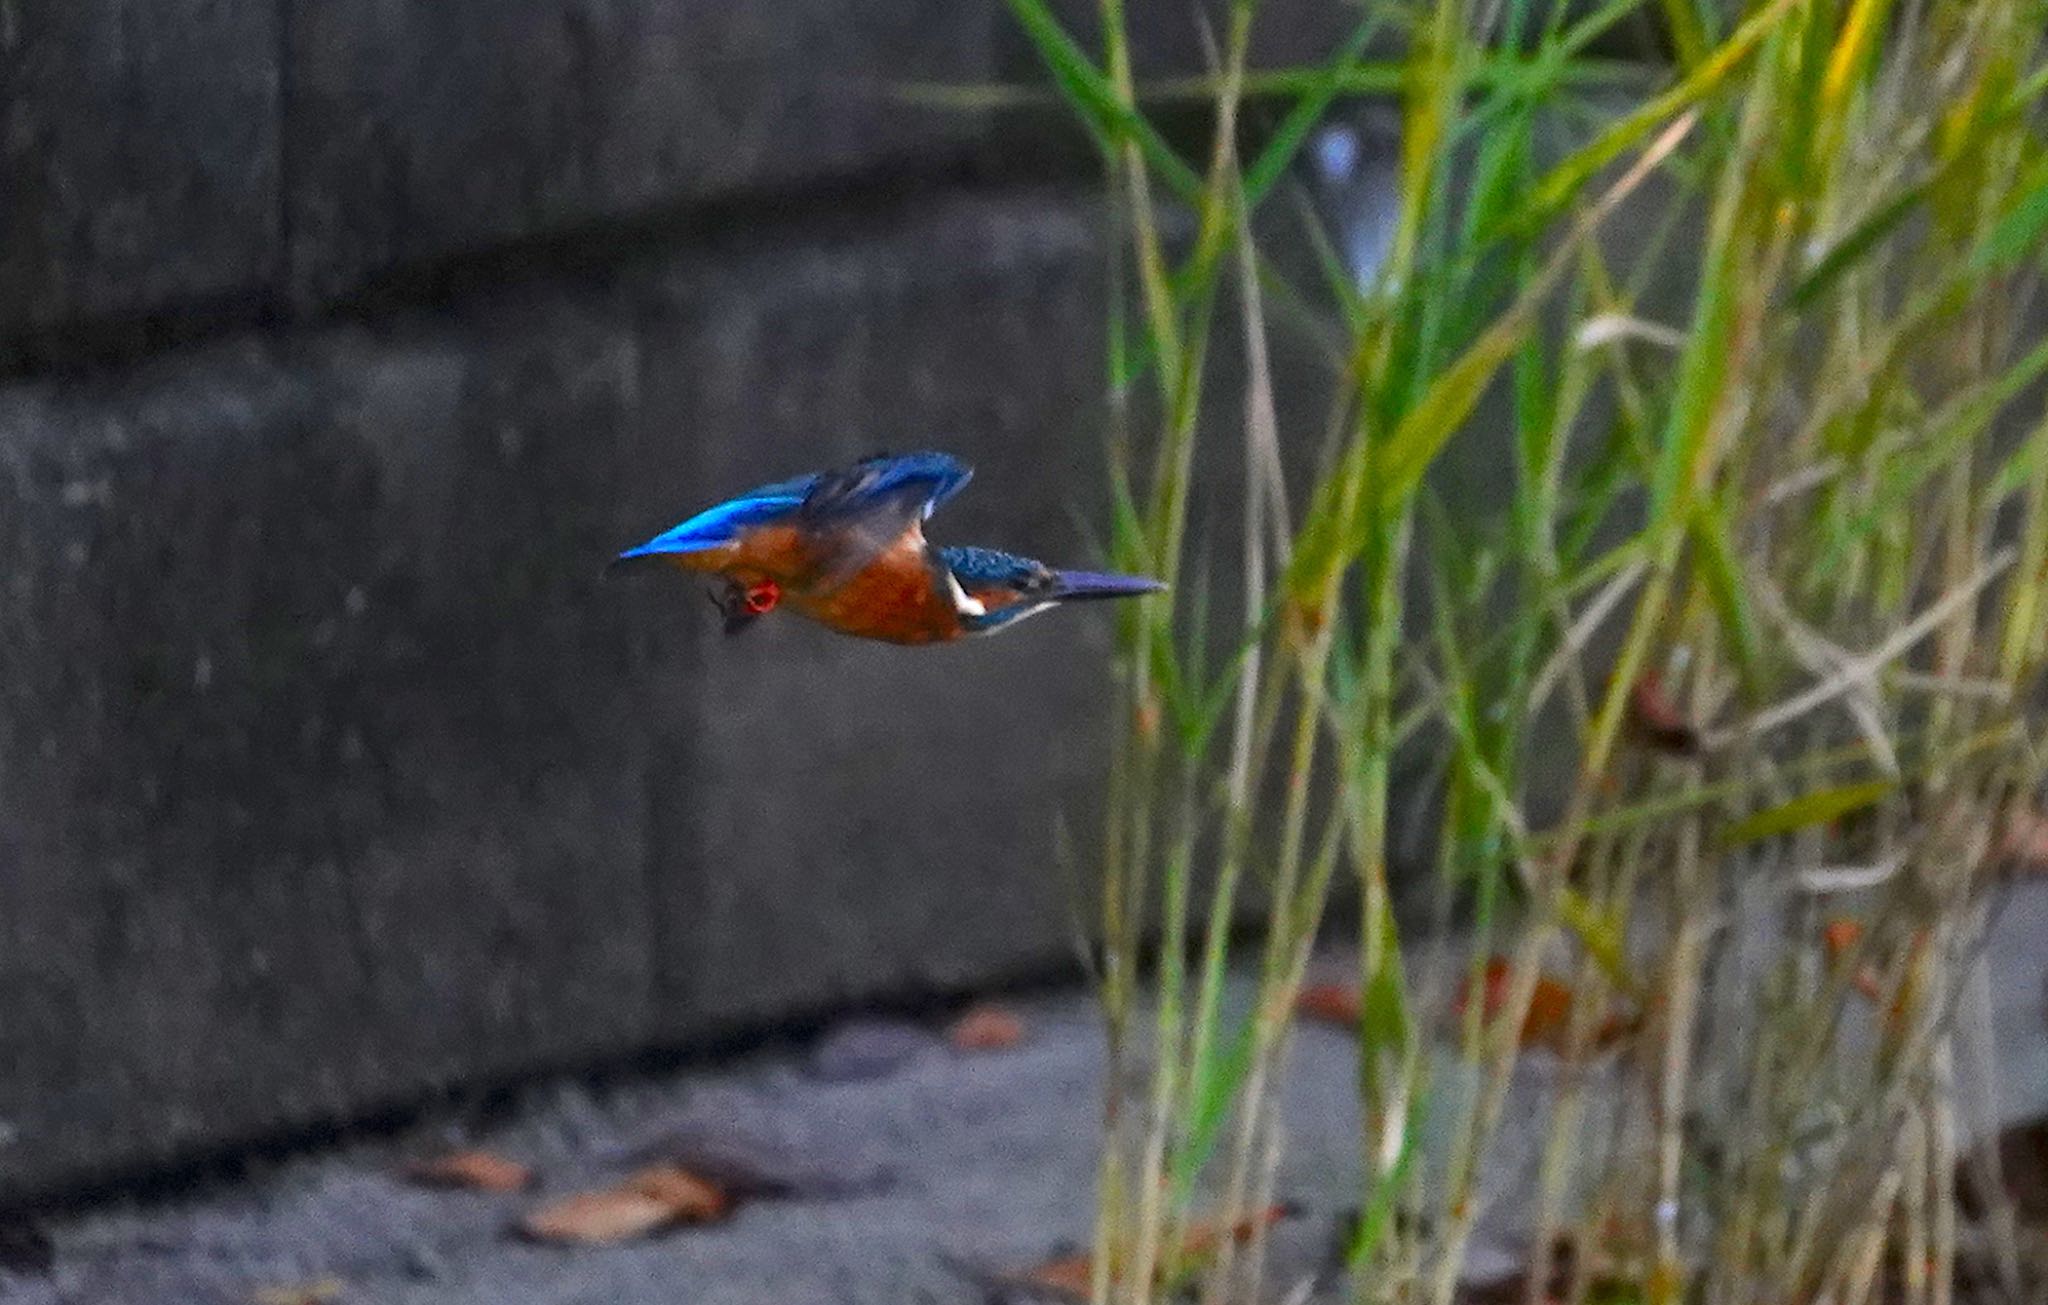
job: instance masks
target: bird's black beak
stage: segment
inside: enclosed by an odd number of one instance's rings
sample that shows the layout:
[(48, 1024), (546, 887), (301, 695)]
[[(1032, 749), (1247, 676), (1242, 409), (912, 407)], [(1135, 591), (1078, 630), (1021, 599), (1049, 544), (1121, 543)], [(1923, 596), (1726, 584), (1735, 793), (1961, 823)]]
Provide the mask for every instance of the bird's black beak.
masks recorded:
[(1078, 571), (1060, 571), (1055, 573), (1055, 581), (1049, 592), (1050, 599), (1060, 602), (1131, 597), (1164, 591), (1168, 586), (1159, 581), (1145, 577)]

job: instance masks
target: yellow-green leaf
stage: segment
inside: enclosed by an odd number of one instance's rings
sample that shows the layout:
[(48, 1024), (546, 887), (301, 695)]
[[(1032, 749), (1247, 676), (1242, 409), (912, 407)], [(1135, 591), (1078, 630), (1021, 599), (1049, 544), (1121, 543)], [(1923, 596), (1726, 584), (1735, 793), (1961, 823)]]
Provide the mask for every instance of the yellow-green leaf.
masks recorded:
[(1897, 780), (1881, 779), (1815, 791), (1758, 812), (1731, 826), (1722, 836), (1723, 843), (1732, 846), (1755, 842), (1830, 822), (1844, 815), (1872, 806), (1892, 793), (1897, 786)]

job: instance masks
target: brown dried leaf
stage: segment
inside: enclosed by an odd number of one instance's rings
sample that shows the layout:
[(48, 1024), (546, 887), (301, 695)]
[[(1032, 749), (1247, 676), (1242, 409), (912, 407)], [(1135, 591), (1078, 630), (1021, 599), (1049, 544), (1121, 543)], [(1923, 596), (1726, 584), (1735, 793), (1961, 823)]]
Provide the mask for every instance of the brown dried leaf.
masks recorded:
[[(1090, 1253), (1064, 1254), (1020, 1272), (992, 1273), (957, 1264), (956, 1269), (988, 1289), (1035, 1298), (1079, 1303), (1091, 1299), (1096, 1265)], [(1275, 1205), (1260, 1213), (1226, 1225), (1198, 1219), (1190, 1224), (1176, 1255), (1163, 1255), (1157, 1271), (1160, 1282), (1183, 1281), (1210, 1261), (1226, 1238), (1241, 1243), (1287, 1216), (1287, 1207)]]
[[(1824, 956), (1831, 967), (1842, 963), (1844, 957), (1859, 945), (1864, 935), (1864, 926), (1858, 921), (1842, 916), (1825, 922), (1821, 929), (1821, 939)], [(1852, 980), (1852, 986), (1863, 996), (1874, 1003), (1881, 1003), (1883, 999), (1882, 984), (1877, 972), (1871, 965), (1862, 966)]]
[(671, 1205), (661, 1198), (624, 1188), (579, 1192), (536, 1210), (519, 1223), (518, 1232), (534, 1240), (553, 1244), (594, 1246), (618, 1244), (642, 1237), (664, 1228), (675, 1222)]
[(718, 1184), (679, 1165), (661, 1164), (644, 1168), (628, 1178), (622, 1189), (662, 1202), (669, 1209), (673, 1222), (696, 1223), (717, 1221), (729, 1215), (736, 1204), (732, 1196)]
[(1631, 686), (1628, 721), (1632, 733), (1639, 742), (1652, 750), (1676, 756), (1694, 756), (1701, 750), (1701, 738), (1699, 732), (1674, 703), (1656, 671), (1647, 671)]
[(1287, 1216), (1287, 1207), (1275, 1204), (1262, 1211), (1224, 1226), (1212, 1221), (1197, 1220), (1190, 1224), (1181, 1247), (1182, 1262), (1203, 1261), (1215, 1254), (1225, 1238), (1240, 1243), (1248, 1241), (1259, 1232), (1271, 1227)]
[(977, 1287), (990, 1302), (1033, 1301), (1057, 1301), (1072, 1305), (1084, 1305), (1092, 1296), (1093, 1259), (1085, 1254), (1065, 1254), (1034, 1267), (1015, 1271), (995, 1270), (973, 1262), (941, 1254), (940, 1262), (963, 1279)]
[(1355, 987), (1339, 984), (1318, 984), (1305, 987), (1296, 1000), (1296, 1012), (1302, 1019), (1333, 1024), (1355, 1032), (1360, 1026), (1362, 1015), (1360, 994)]
[(1015, 1285), (1045, 1295), (1077, 1301), (1087, 1301), (1092, 1294), (1094, 1269), (1092, 1257), (1086, 1254), (1063, 1257), (1042, 1264), (1014, 1278)]
[(981, 1052), (1005, 1050), (1019, 1045), (1025, 1037), (1025, 1025), (1017, 1015), (1002, 1007), (991, 1005), (980, 1005), (969, 1010), (953, 1023), (947, 1036), (955, 1049), (965, 1052)]
[(1821, 938), (1824, 954), (1830, 965), (1836, 964), (1861, 941), (1865, 929), (1859, 921), (1843, 917), (1829, 920), (1824, 923), (1821, 930)]
[[(1538, 975), (1518, 1041), (1523, 1048), (1541, 1048), (1561, 1055), (1569, 1049), (1570, 1032), (1575, 996), (1571, 986), (1554, 978)], [(1489, 960), (1483, 973), (1484, 1017), (1489, 1023), (1499, 1017), (1506, 1004), (1512, 967), (1507, 959), (1498, 956)], [(1590, 1035), (1590, 1049), (1603, 1051), (1638, 1031), (1642, 1020), (1622, 1014), (1609, 1015)], [(1462, 984), (1452, 1008), (1461, 1017), (1469, 1004), (1470, 980)]]
[(412, 1162), (404, 1167), (403, 1174), (409, 1181), (424, 1186), (498, 1193), (513, 1193), (529, 1189), (534, 1184), (534, 1174), (528, 1167), (484, 1150), (462, 1150)]
[(628, 1241), (677, 1225), (712, 1222), (730, 1215), (735, 1203), (728, 1192), (712, 1181), (675, 1164), (659, 1164), (640, 1169), (615, 1188), (576, 1193), (532, 1212), (519, 1225), (519, 1232), (535, 1240), (559, 1244), (606, 1245)]

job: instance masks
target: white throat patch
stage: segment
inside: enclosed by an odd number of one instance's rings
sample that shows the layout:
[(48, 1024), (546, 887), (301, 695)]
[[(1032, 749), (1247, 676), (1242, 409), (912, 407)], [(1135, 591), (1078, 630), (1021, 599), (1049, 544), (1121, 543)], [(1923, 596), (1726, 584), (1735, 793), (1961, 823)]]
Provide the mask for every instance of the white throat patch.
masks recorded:
[(986, 615), (986, 608), (984, 604), (967, 594), (951, 571), (947, 568), (946, 579), (949, 593), (957, 613), (962, 616), (979, 618)]

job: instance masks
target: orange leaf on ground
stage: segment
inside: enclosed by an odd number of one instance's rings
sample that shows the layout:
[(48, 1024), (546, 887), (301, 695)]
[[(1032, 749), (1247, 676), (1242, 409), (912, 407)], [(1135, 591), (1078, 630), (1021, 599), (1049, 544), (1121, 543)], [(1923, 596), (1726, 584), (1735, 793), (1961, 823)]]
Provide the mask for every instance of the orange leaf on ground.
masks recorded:
[(656, 1197), (624, 1188), (577, 1193), (533, 1212), (519, 1223), (519, 1232), (534, 1240), (563, 1245), (611, 1245), (633, 1240), (669, 1226), (673, 1221), (670, 1204)]
[(1838, 963), (1846, 953), (1853, 949), (1861, 940), (1864, 930), (1860, 922), (1847, 918), (1835, 918), (1824, 923), (1821, 930), (1821, 938), (1825, 956), (1830, 964)]
[(532, 1186), (535, 1177), (528, 1167), (483, 1150), (463, 1150), (413, 1162), (404, 1167), (403, 1175), (418, 1185), (499, 1193), (521, 1192)]
[(1043, 1263), (1016, 1277), (1016, 1285), (1060, 1298), (1086, 1302), (1092, 1294), (1094, 1265), (1091, 1257), (1085, 1254), (1062, 1257)]
[(655, 1165), (635, 1173), (615, 1188), (577, 1193), (539, 1209), (520, 1222), (519, 1231), (534, 1240), (567, 1245), (609, 1245), (633, 1240), (674, 1226), (715, 1221), (731, 1213), (733, 1202), (721, 1188), (676, 1165)]
[(1214, 1254), (1225, 1238), (1240, 1243), (1250, 1240), (1256, 1233), (1273, 1226), (1286, 1217), (1286, 1206), (1272, 1205), (1257, 1214), (1241, 1219), (1225, 1227), (1212, 1222), (1198, 1220), (1190, 1224), (1181, 1248), (1184, 1257), (1199, 1260)]
[(1628, 722), (1632, 732), (1639, 742), (1653, 750), (1677, 756), (1692, 756), (1699, 752), (1701, 745), (1700, 733), (1677, 707), (1663, 686), (1658, 672), (1648, 671), (1639, 677), (1630, 690)]
[(952, 1024), (948, 1034), (949, 1040), (956, 1049), (967, 1052), (999, 1051), (1017, 1046), (1025, 1037), (1025, 1025), (1017, 1015), (1002, 1007), (991, 1005), (980, 1005), (972, 1008)]
[(1074, 1305), (1082, 1305), (1091, 1299), (1094, 1264), (1092, 1257), (1082, 1253), (1065, 1254), (1028, 1269), (1014, 1271), (998, 1270), (941, 1253), (940, 1262), (954, 1273), (980, 1289), (991, 1301), (1002, 1300), (1059, 1301)]
[(719, 1185), (679, 1165), (661, 1164), (644, 1168), (627, 1179), (624, 1189), (659, 1200), (667, 1205), (675, 1221), (692, 1223), (716, 1221), (730, 1214), (734, 1205), (732, 1197)]
[[(1561, 1055), (1567, 1050), (1575, 996), (1570, 986), (1549, 976), (1537, 976), (1518, 1042), (1525, 1048), (1539, 1047)], [(1490, 1023), (1500, 1017), (1507, 1003), (1512, 966), (1505, 958), (1490, 958), (1483, 972), (1484, 1019)], [(1618, 1014), (1607, 1017), (1591, 1034), (1590, 1047), (1596, 1050), (1606, 1049), (1636, 1031), (1642, 1021)], [(1461, 1017), (1469, 1007), (1470, 979), (1462, 984), (1452, 1008)]]
[[(1839, 965), (1846, 954), (1861, 941), (1864, 931), (1860, 922), (1839, 917), (1824, 924), (1821, 931), (1823, 951), (1830, 966)], [(1920, 930), (1908, 941), (1908, 974), (1887, 1012), (1888, 1021), (1896, 1023), (1903, 1020), (1914, 995), (1914, 976), (1924, 956), (1927, 942), (1926, 930)], [(1874, 1004), (1884, 1004), (1884, 985), (1878, 969), (1872, 965), (1865, 965), (1853, 976), (1852, 985), (1855, 990)]]
[[(993, 1291), (1071, 1302), (1085, 1302), (1091, 1298), (1096, 1265), (1090, 1253), (1065, 1254), (1018, 1272), (992, 1273), (949, 1260), (956, 1272)], [(1241, 1243), (1287, 1216), (1287, 1207), (1277, 1205), (1226, 1226), (1211, 1221), (1193, 1220), (1179, 1247), (1177, 1257), (1163, 1257), (1157, 1271), (1161, 1280), (1177, 1279), (1197, 1269), (1214, 1256), (1225, 1238)]]
[(1362, 1016), (1360, 995), (1355, 987), (1338, 984), (1318, 984), (1304, 988), (1296, 1000), (1296, 1011), (1300, 1018), (1338, 1025), (1354, 1031), (1359, 1027)]
[[(1828, 920), (1821, 928), (1821, 938), (1824, 955), (1830, 966), (1839, 965), (1845, 956), (1859, 944), (1864, 934), (1864, 927), (1860, 922), (1845, 917)], [(1874, 1003), (1882, 1001), (1882, 985), (1875, 970), (1866, 964), (1853, 978), (1852, 985), (1861, 994)]]

